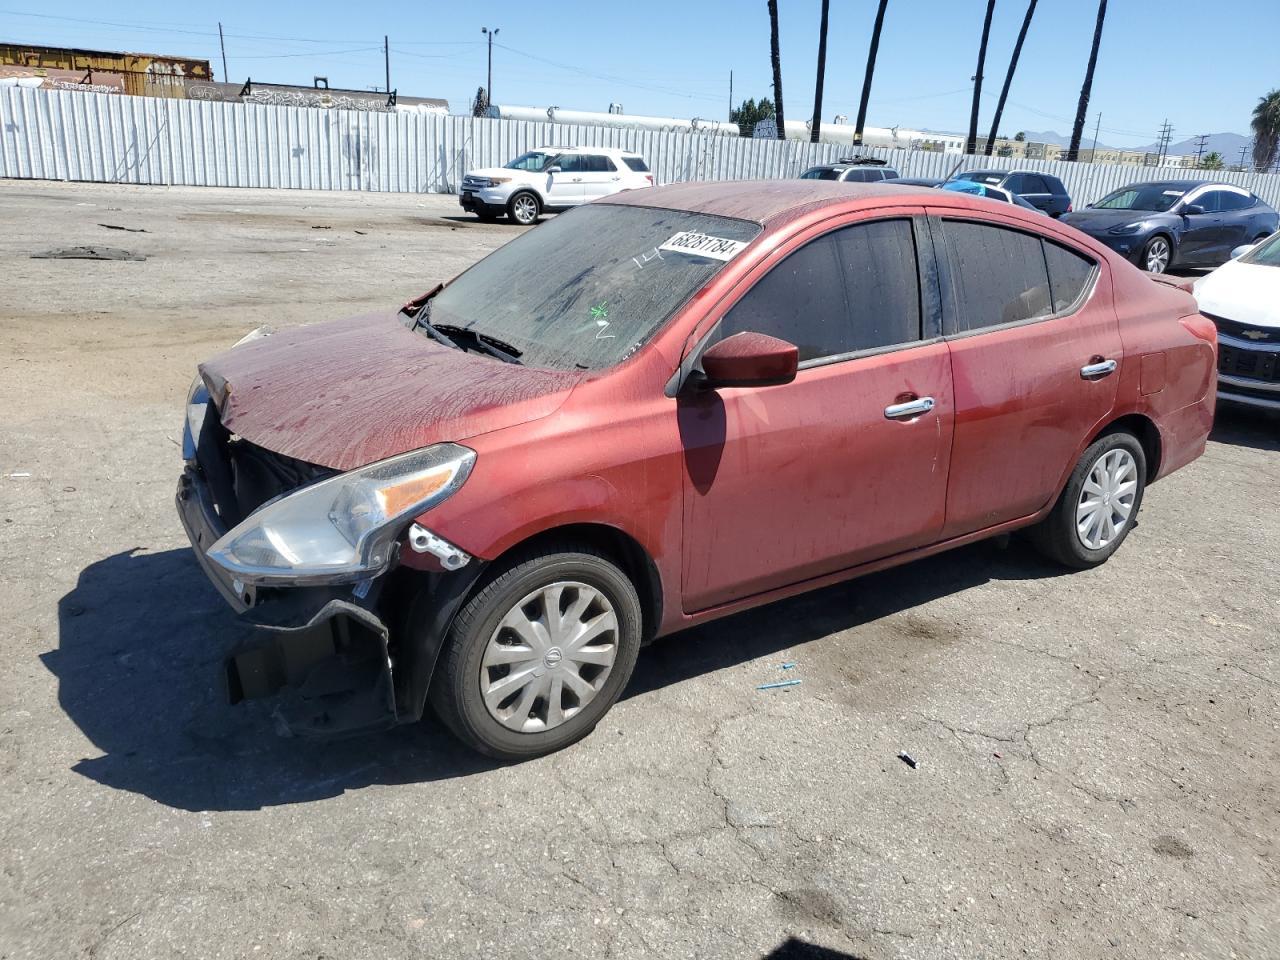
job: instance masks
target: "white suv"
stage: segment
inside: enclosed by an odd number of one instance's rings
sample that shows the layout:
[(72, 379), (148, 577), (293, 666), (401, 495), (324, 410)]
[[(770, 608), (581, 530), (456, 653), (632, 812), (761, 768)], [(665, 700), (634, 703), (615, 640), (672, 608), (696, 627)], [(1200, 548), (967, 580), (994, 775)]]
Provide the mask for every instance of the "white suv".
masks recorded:
[(465, 211), (476, 213), (482, 220), (492, 220), (506, 214), (515, 222), (524, 225), (535, 223), (544, 210), (560, 210), (625, 190), (653, 186), (654, 180), (644, 159), (638, 154), (611, 149), (580, 147), (544, 147), (521, 155), (503, 167), (468, 171), (463, 179), (459, 202)]

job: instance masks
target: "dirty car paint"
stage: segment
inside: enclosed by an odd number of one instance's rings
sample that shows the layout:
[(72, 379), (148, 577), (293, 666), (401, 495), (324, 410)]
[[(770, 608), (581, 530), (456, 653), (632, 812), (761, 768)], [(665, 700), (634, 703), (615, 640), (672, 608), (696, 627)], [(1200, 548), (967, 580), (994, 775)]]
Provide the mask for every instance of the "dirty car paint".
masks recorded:
[(449, 348), (405, 327), (398, 314), (384, 313), (306, 326), (242, 345), (200, 364), (200, 373), (220, 408), (223, 425), (231, 432), (274, 452), (334, 469), (347, 470), (437, 442), (454, 441), (535, 420), (554, 412), (582, 376), (578, 372), (527, 368)]

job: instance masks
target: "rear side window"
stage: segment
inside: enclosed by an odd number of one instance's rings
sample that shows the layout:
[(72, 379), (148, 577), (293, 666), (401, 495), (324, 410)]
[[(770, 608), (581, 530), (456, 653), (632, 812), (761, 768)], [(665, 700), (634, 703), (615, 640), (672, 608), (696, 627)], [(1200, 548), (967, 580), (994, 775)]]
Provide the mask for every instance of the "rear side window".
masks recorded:
[(883, 168), (882, 173), (884, 179), (898, 179), (900, 175), (896, 169), (892, 168)]
[(855, 352), (917, 341), (920, 337), (920, 296), (913, 231), (908, 218), (852, 225), (817, 238), (776, 265), (728, 313), (720, 324), (720, 338), (746, 331), (766, 333), (797, 345), (801, 363)]
[(622, 158), (631, 171), (643, 173), (649, 172), (649, 168), (642, 157), (625, 156)]
[(1242, 194), (1231, 191), (1217, 191), (1220, 198), (1219, 210), (1224, 211), (1241, 210), (1253, 205), (1254, 199), (1251, 195)]
[(1054, 313), (1065, 312), (1078, 302), (1089, 287), (1094, 276), (1096, 265), (1093, 261), (1075, 252), (1050, 241), (1043, 241), (1044, 254), (1048, 269)]
[(834, 170), (829, 168), (815, 167), (806, 171), (801, 175), (800, 179), (829, 180), (838, 180), (840, 177), (840, 171)]
[(1061, 180), (1051, 175), (1044, 174), (1043, 178), (1048, 184), (1051, 192), (1057, 195), (1066, 195), (1067, 191)]
[(851, 182), (869, 182), (880, 179), (879, 170), (857, 169), (853, 169), (846, 172), (845, 180)]
[(1024, 174), (1022, 177), (1022, 184), (1020, 188), (1017, 192), (1024, 193), (1050, 193), (1051, 191), (1044, 179), (1037, 175), (1031, 174)]
[(1045, 257), (1039, 237), (990, 225), (944, 219), (942, 229), (949, 253), (951, 283), (956, 294), (958, 316), (952, 317), (945, 332), (957, 334), (989, 327), (1049, 316), (1054, 312)]

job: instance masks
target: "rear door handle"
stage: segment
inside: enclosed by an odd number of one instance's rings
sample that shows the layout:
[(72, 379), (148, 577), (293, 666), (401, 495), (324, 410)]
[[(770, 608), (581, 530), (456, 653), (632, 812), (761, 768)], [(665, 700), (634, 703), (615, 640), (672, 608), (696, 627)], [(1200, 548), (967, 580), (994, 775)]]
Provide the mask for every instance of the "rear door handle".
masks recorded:
[(934, 398), (928, 396), (887, 406), (884, 410), (885, 419), (896, 420), (911, 419), (931, 411), (935, 404)]
[(1080, 370), (1080, 374), (1083, 379), (1091, 379), (1103, 377), (1112, 373), (1117, 369), (1117, 362), (1114, 360), (1103, 360), (1085, 365)]

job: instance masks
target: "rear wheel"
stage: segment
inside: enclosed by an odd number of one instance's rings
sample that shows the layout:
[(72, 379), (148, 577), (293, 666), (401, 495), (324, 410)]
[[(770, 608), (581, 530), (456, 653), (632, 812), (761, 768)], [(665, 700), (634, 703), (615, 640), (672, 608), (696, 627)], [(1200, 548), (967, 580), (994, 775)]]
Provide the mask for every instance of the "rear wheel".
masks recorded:
[(432, 684), (430, 697), (437, 714), (460, 740), (482, 753), (503, 760), (525, 759), (556, 751), (587, 735), (616, 701), (632, 673), (640, 644), (642, 616), (636, 588), (611, 560), (587, 547), (542, 551), (517, 560), (492, 577), (463, 607), (450, 630)]
[(533, 193), (525, 191), (517, 194), (511, 198), (508, 204), (508, 214), (513, 221), (522, 225), (532, 225), (538, 220), (541, 212), (541, 206), (537, 198)]
[(1172, 256), (1171, 246), (1168, 238), (1162, 235), (1157, 235), (1149, 239), (1143, 248), (1139, 262), (1146, 271), (1155, 274), (1164, 273), (1169, 267)]
[(1034, 542), (1045, 555), (1069, 567), (1084, 569), (1102, 564), (1117, 550), (1135, 524), (1144, 493), (1147, 467), (1144, 449), (1136, 436), (1125, 431), (1118, 431), (1100, 437), (1083, 454), (1053, 510), (1032, 532)]

